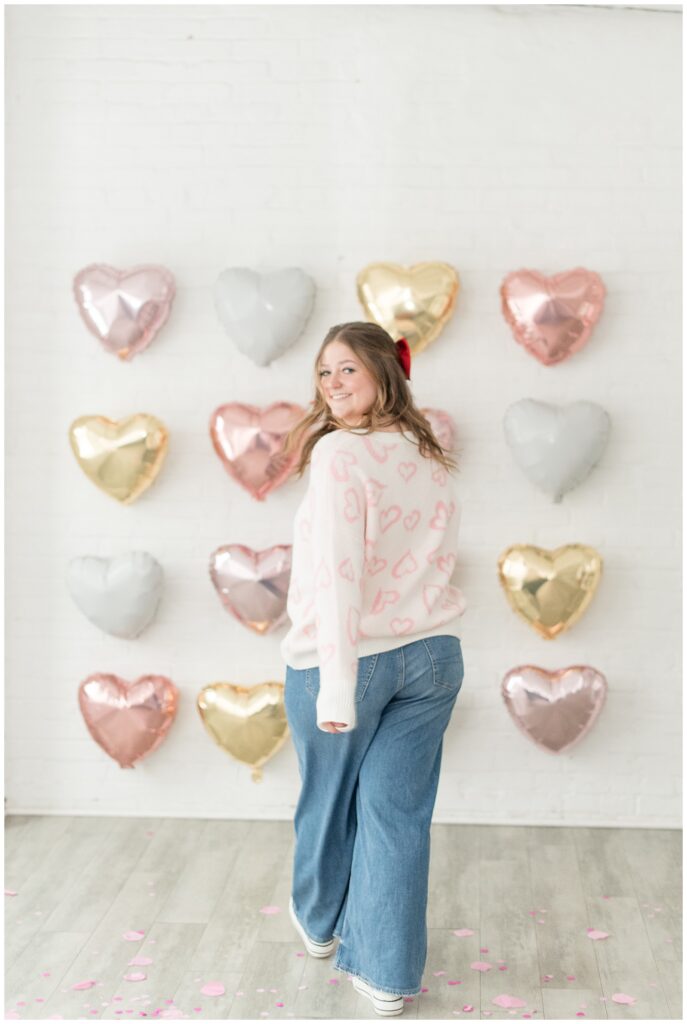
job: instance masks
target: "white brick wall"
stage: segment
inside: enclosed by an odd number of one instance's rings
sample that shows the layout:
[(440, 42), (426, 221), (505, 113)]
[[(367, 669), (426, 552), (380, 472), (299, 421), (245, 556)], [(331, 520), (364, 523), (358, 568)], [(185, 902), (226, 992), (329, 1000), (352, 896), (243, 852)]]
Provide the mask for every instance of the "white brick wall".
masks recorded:
[[(469, 599), (462, 632), (467, 677), (446, 739), (436, 821), (677, 826), (680, 821), (680, 14), (594, 7), (354, 6), (84, 6), (7, 7), (7, 371), (6, 638), (7, 806), (13, 811), (289, 818), (299, 791), (296, 756), (289, 742), (267, 767), (261, 786), (207, 738), (193, 704), (199, 689), (211, 681), (283, 680), (278, 634), (259, 639), (223, 611), (207, 577), (208, 556), (218, 545), (235, 541), (259, 548), (291, 540), (291, 520), (306, 483), (292, 481), (259, 505), (227, 478), (208, 441), (208, 416), (223, 401), (308, 400), (311, 357), (331, 323), (363, 317), (354, 292), (356, 272), (373, 260), (450, 261), (463, 279), (456, 314), (438, 341), (416, 360), (413, 387), (418, 404), (444, 408), (456, 419), (464, 450), (460, 484), (464, 515), (457, 581)], [(614, 426), (602, 465), (557, 507), (522, 477), (503, 442), (501, 421), (506, 405), (524, 396), (557, 402), (591, 399), (608, 408)], [(564, 365), (545, 369), (515, 344), (501, 316), (498, 288), (506, 272), (525, 266), (552, 273), (581, 264), (601, 273), (608, 290), (605, 312), (588, 346)], [(303, 337), (279, 362), (261, 370), (235, 350), (215, 318), (211, 288), (223, 267), (301, 265), (318, 283), (316, 307)], [(127, 366), (108, 356), (81, 323), (70, 290), (74, 273), (93, 260), (121, 266), (161, 262), (177, 275), (178, 295), (170, 322), (148, 350)], [(553, 643), (540, 639), (511, 612), (497, 582), (496, 559), (517, 541), (547, 547), (578, 541), (598, 548), (606, 565), (601, 587), (584, 619)], [(93, 743), (77, 710), (77, 683), (96, 669), (134, 678), (149, 671), (169, 675), (182, 691), (178, 719), (163, 747), (133, 771), (122, 771)], [(498, 690), (506, 670), (529, 661), (551, 669), (582, 661), (606, 673), (611, 692), (591, 735), (569, 753), (555, 758), (535, 748), (511, 725)], [(154, 487), (131, 507), (121, 507), (88, 483), (71, 455), (66, 433), (73, 418), (91, 412), (116, 418), (148, 410), (167, 423), (171, 436), (168, 458)], [(165, 567), (166, 587), (157, 621), (131, 643), (101, 634), (71, 604), (64, 569), (76, 554), (114, 555), (134, 548), (150, 551)]]

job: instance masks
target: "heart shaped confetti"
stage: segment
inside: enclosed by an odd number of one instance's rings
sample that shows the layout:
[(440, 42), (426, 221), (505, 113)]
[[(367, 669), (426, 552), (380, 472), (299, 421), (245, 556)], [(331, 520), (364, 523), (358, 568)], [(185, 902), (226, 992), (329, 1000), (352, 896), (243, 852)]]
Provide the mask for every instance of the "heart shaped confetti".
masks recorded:
[(222, 996), (225, 992), (225, 986), (220, 982), (216, 981), (212, 981), (205, 984), (201, 989), (202, 994), (210, 996)]
[(471, 969), (478, 971), (483, 972), (489, 971), (493, 966), (491, 963), (480, 961), (476, 961), (470, 964)]
[(617, 1003), (621, 1004), (632, 1005), (636, 1002), (636, 997), (631, 996), (624, 993), (614, 993), (612, 996), (612, 1000)]
[(598, 940), (605, 939), (609, 937), (609, 933), (599, 930), (591, 928), (587, 928), (587, 938), (594, 940)]
[(455, 930), (452, 933), (458, 937), (466, 937), (474, 935), (474, 931), (468, 928), (461, 929)]
[(526, 1006), (526, 1001), (514, 996), (507, 994), (501, 994), (492, 999), (492, 1002), (502, 1008), (518, 1008)]

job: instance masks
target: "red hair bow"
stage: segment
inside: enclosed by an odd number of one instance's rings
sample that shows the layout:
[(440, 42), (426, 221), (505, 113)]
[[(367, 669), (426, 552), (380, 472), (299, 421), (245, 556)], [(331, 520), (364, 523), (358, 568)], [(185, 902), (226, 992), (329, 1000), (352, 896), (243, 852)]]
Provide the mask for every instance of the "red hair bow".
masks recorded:
[(397, 355), (398, 360), (404, 372), (405, 377), (409, 380), (410, 378), (411, 354), (409, 344), (404, 336), (396, 341)]

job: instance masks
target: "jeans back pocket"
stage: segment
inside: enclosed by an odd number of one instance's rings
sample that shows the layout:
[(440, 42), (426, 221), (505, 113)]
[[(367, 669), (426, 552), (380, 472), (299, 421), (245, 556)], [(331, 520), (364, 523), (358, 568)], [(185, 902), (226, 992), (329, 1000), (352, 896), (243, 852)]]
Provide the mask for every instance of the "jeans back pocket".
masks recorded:
[(458, 637), (447, 635), (442, 635), (427, 638), (422, 641), (425, 645), (432, 665), (433, 683), (457, 693), (461, 688), (464, 676), (464, 668), (461, 643)]

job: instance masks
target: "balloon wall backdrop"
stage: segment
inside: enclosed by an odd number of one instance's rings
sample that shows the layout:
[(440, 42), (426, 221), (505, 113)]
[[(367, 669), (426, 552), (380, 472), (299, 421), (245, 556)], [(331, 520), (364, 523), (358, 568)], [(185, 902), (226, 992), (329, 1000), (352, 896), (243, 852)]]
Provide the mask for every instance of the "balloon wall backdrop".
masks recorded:
[[(513, 459), (531, 483), (558, 504), (567, 492), (580, 486), (601, 461), (611, 429), (608, 412), (584, 398), (564, 406), (526, 396), (512, 402), (503, 414), (503, 434)], [(501, 311), (517, 343), (546, 367), (563, 363), (588, 343), (604, 306), (605, 287), (597, 274), (579, 267), (548, 276), (529, 268), (509, 273), (500, 286)], [(221, 271), (212, 294), (218, 319), (235, 347), (258, 367), (266, 367), (286, 353), (304, 332), (315, 302), (315, 283), (301, 268), (289, 267), (267, 273), (239, 266)], [(602, 556), (589, 546), (571, 541), (551, 550), (524, 543), (511, 544), (498, 559), (498, 580), (513, 612), (543, 640), (554, 640), (586, 614), (601, 580)], [(81, 318), (106, 352), (127, 363), (149, 346), (169, 317), (177, 286), (170, 270), (151, 264), (120, 271), (106, 264), (91, 264), (77, 273), (72, 286)], [(544, 752), (561, 753), (579, 742), (596, 722), (608, 691), (605, 676), (590, 665), (578, 664), (551, 670), (527, 663), (507, 670), (499, 691), (514, 727)], [(78, 702), (86, 727), (95, 742), (123, 768), (132, 767), (160, 747), (174, 724), (180, 692), (167, 676), (147, 673), (131, 684), (112, 672), (90, 674), (78, 688)], [(208, 412), (210, 443), (239, 500), (263, 502), (294, 475), (299, 453), (283, 454), (285, 436), (305, 416), (306, 408), (281, 398), (263, 407), (231, 400)], [(439, 338), (454, 313), (460, 284), (456, 270), (446, 262), (425, 262), (408, 266), (387, 262), (367, 265), (356, 276), (357, 297), (368, 320), (382, 325), (394, 339), (406, 337), (414, 358)], [(116, 421), (101, 415), (79, 415), (69, 427), (69, 441), (79, 467), (93, 484), (122, 505), (131, 505), (157, 480), (168, 448), (168, 429), (154, 414), (138, 412)], [(85, 554), (71, 559), (66, 570), (67, 586), (76, 607), (97, 629), (121, 639), (134, 640), (153, 623), (163, 593), (164, 569), (148, 551), (130, 551), (108, 558)], [(234, 760), (251, 768), (254, 782), (289, 737), (282, 682), (245, 684), (218, 682), (203, 686), (194, 701), (205, 733)], [(291, 567), (291, 544), (276, 542), (257, 552), (238, 538), (222, 545), (209, 555), (209, 580), (229, 618), (260, 637), (273, 634), (287, 622), (286, 604)], [(443, 449), (456, 452), (456, 426), (450, 414), (440, 408), (421, 409)]]

